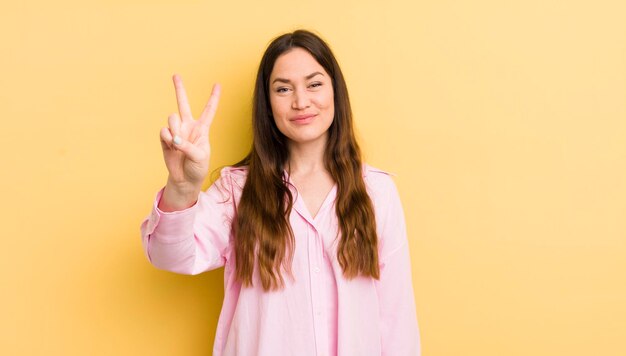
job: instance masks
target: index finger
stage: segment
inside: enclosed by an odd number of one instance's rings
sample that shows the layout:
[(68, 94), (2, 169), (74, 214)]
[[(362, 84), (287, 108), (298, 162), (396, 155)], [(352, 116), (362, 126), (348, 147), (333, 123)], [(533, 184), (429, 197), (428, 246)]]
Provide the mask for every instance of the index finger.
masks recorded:
[(174, 74), (173, 79), (174, 84), (176, 93), (178, 107), (181, 118), (184, 120), (192, 119), (191, 109), (190, 108), (185, 89), (183, 85), (182, 78), (178, 74)]
[(199, 119), (202, 125), (206, 126), (210, 126), (216, 111), (218, 105), (219, 99), (221, 92), (221, 87), (219, 83), (215, 83), (213, 87), (210, 98), (209, 99)]

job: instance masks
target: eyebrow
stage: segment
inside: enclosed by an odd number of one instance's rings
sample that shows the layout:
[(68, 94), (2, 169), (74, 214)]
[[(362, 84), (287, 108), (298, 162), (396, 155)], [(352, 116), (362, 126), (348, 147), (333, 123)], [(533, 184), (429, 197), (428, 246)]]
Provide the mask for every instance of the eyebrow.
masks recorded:
[[(288, 79), (282, 78), (276, 78), (272, 81), (272, 85), (275, 82), (291, 83), (292, 82)], [(316, 76), (317, 75), (322, 75), (324, 74), (318, 71), (316, 72), (314, 72), (306, 76), (305, 79), (308, 80)]]

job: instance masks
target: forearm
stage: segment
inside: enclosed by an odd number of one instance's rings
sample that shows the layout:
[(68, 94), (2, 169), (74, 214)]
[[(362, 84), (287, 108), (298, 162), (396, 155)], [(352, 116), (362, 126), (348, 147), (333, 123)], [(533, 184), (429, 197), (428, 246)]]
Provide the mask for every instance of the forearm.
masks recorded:
[(151, 213), (144, 221), (141, 228), (142, 232), (144, 248), (149, 259), (158, 268), (174, 272), (188, 274), (192, 273), (196, 253), (194, 237), (194, 224), (197, 207), (173, 211), (174, 212), (165, 212), (159, 207), (165, 193), (165, 189), (157, 194), (156, 201)]
[[(223, 176), (205, 192), (192, 190), (172, 189), (170, 201), (166, 201), (166, 195), (171, 185), (167, 185), (156, 194), (151, 213), (144, 220), (141, 226), (143, 246), (149, 260), (158, 268), (182, 274), (195, 274), (223, 266), (225, 261), (224, 254), (230, 242), (231, 228), (225, 221), (232, 221), (234, 214), (234, 202), (224, 198), (231, 195), (230, 185), (224, 185)], [(221, 190), (225, 187), (226, 191)]]
[(189, 208), (195, 204), (201, 191), (201, 187), (194, 187), (175, 185), (168, 180), (168, 182), (165, 187), (163, 194), (159, 202), (158, 207), (161, 211), (168, 212), (180, 211)]

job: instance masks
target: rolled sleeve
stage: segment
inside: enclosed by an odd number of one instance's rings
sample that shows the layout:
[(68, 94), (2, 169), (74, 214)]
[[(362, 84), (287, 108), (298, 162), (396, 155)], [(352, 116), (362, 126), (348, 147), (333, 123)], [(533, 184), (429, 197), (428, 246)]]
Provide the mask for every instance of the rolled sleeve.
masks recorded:
[[(198, 208), (198, 201), (192, 206), (184, 210), (171, 212), (165, 212), (158, 208), (159, 203), (164, 191), (163, 187), (157, 194), (154, 202), (152, 211), (147, 221), (146, 234), (152, 235), (162, 243), (176, 243), (188, 238), (193, 234), (193, 227), (194, 221)], [(159, 227), (158, 234), (154, 235), (155, 229)]]
[(208, 190), (200, 193), (198, 199), (194, 205), (184, 210), (172, 212), (164, 212), (157, 207), (165, 188), (160, 189), (154, 200), (151, 212), (144, 220), (141, 225), (142, 242), (145, 254), (151, 263), (157, 268), (181, 274), (196, 274), (223, 266), (226, 259), (226, 254), (231, 238), (231, 224), (234, 213), (234, 203), (232, 197), (232, 185), (227, 170), (223, 169), (220, 178), (210, 186)]

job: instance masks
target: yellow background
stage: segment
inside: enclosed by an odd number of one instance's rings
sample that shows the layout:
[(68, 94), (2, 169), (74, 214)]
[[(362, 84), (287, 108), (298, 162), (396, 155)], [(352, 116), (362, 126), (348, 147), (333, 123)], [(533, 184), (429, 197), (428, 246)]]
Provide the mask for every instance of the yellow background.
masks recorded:
[(211, 170), (236, 161), (246, 153), (250, 140), (249, 116), (254, 74), (265, 46), (275, 35), (301, 27), (317, 30), (331, 44), (347, 77), (360, 140), (370, 164), (396, 173), (408, 222), (416, 299), (424, 356), (465, 355), (626, 355), (626, 6), (623, 1), (379, 1), (90, 1), (15, 1), (0, 7), (0, 84), (2, 180), (0, 355), (209, 355), (223, 296), (222, 269), (191, 277), (160, 271), (149, 265), (140, 246), (139, 225), (167, 177), (157, 135), (176, 106), (171, 74), (183, 75), (194, 111), (200, 112), (215, 81), (222, 83), (223, 94), (211, 134), (212, 145)]

